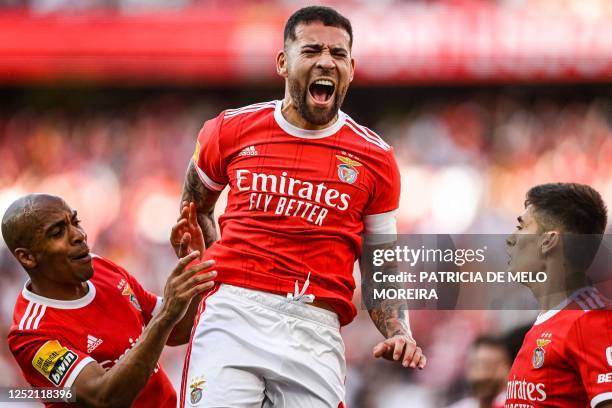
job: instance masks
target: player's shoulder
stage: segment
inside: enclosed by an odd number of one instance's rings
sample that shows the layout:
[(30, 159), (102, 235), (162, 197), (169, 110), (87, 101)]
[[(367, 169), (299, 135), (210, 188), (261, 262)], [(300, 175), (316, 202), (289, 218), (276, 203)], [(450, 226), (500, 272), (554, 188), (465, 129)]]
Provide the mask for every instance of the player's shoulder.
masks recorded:
[(576, 291), (571, 297), (571, 304), (573, 309), (581, 310), (586, 312), (599, 310), (600, 311), (610, 310), (610, 306), (612, 305), (611, 301), (596, 288), (591, 286), (589, 286)]
[(571, 314), (572, 326), (589, 327), (597, 321), (605, 321), (612, 325), (612, 302), (597, 289), (593, 287), (588, 287), (580, 290), (573, 294), (571, 303), (568, 306), (566, 313)]
[(41, 310), (41, 305), (25, 297), (26, 290), (24, 285), (24, 287), (16, 299), (13, 311), (13, 321), (8, 333), (9, 338), (17, 332), (27, 330), (31, 328), (36, 329), (40, 323), (39, 314), (41, 319), (43, 313), (44, 315), (45, 310)]
[(384, 155), (392, 155), (392, 147), (379, 135), (368, 127), (360, 124), (352, 118), (347, 113), (342, 113), (344, 116), (344, 124), (343, 128), (348, 134), (352, 135), (355, 141), (365, 148), (372, 152), (378, 152)]
[(218, 118), (222, 120), (224, 126), (237, 122), (237, 119), (250, 120), (254, 118), (264, 116), (268, 114), (273, 113), (278, 101), (273, 100), (271, 101), (263, 102), (252, 104), (238, 108), (228, 109), (222, 112)]
[(112, 261), (104, 257), (94, 253), (91, 253), (92, 259), (92, 264), (94, 271), (94, 278), (97, 280), (108, 278), (110, 276), (114, 276), (118, 275), (123, 276), (127, 275), (127, 271)]
[(21, 293), (15, 307), (12, 324), (7, 334), (9, 349), (14, 353), (30, 344), (42, 341), (50, 336), (53, 337), (57, 332), (58, 327), (61, 327), (62, 319), (53, 313), (52, 310), (46, 302), (38, 302), (34, 299), (25, 299)]

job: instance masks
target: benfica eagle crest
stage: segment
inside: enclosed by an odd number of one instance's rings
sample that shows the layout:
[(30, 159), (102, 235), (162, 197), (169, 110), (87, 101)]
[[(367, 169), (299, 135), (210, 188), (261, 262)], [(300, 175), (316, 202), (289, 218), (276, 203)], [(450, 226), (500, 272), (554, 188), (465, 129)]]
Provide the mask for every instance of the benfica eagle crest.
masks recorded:
[(344, 156), (336, 155), (337, 159), (341, 161), (342, 163), (338, 165), (338, 175), (340, 180), (349, 184), (353, 184), (357, 179), (360, 172), (354, 167), (362, 166), (362, 164), (357, 161), (350, 158)]
[(532, 364), (533, 368), (538, 369), (542, 367), (544, 363), (545, 357), (545, 351), (544, 347), (552, 341), (548, 339), (536, 339), (537, 346), (534, 351), (532, 358)]

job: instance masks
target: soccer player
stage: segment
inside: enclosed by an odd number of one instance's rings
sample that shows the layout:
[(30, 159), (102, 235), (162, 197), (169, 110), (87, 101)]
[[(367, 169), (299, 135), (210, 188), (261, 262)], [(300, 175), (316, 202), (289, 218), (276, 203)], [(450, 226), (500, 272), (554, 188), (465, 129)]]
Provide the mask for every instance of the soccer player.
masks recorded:
[[(148, 292), (125, 270), (106, 259), (89, 253), (86, 235), (74, 211), (59, 197), (42, 194), (33, 194), (18, 199), (7, 210), (2, 220), (2, 233), (7, 246), (28, 274), (29, 278), (16, 302), (13, 320), (8, 336), (9, 346), (27, 381), (34, 387), (72, 387), (78, 405), (96, 407), (176, 407), (176, 393), (169, 379), (157, 361), (165, 344), (182, 344), (187, 342), (196, 308), (189, 302), (213, 285), (214, 272), (196, 274), (212, 266), (211, 261), (185, 268), (200, 255), (195, 251), (180, 260), (166, 283), (163, 299)], [(184, 253), (190, 236), (173, 236), (181, 242), (180, 254)], [(46, 403), (47, 406), (64, 406), (64, 403)]]
[(507, 240), (510, 271), (544, 271), (547, 276), (546, 282), (527, 284), (540, 303), (542, 311), (526, 335), (508, 376), (506, 408), (541, 407), (587, 407), (612, 408), (612, 312), (609, 304), (595, 288), (589, 287), (585, 273), (599, 248), (607, 219), (605, 204), (598, 192), (586, 185), (563, 183), (538, 185), (527, 192), (524, 212), (518, 219), (516, 230)]
[(503, 407), (505, 398), (505, 389), (507, 376), (510, 368), (511, 360), (507, 346), (502, 340), (493, 337), (485, 336), (481, 336), (475, 340), (472, 344), (467, 357), (465, 374), (469, 390), (470, 396), (454, 403), (446, 408), (494, 408)]
[[(203, 302), (187, 353), (181, 395), (183, 406), (280, 407), (337, 407), (343, 405), (345, 371), (344, 346), (338, 328), (351, 322), (357, 311), (351, 300), (355, 286), (352, 274), (354, 262), (361, 254), (362, 233), (396, 235), (396, 211), (399, 205), (400, 177), (392, 148), (374, 132), (356, 122), (340, 109), (354, 73), (355, 63), (351, 53), (353, 39), (351, 22), (331, 8), (315, 6), (300, 9), (289, 18), (284, 29), (284, 47), (276, 56), (277, 73), (286, 81), (284, 99), (227, 110), (205, 123), (199, 134), (193, 159), (189, 163), (182, 199), (197, 203), (198, 221), (203, 230), (207, 248), (204, 259), (215, 259), (221, 284)], [(397, 361), (406, 367), (423, 368), (427, 360), (412, 337), (405, 302), (381, 302), (369, 311), (374, 323), (386, 339), (374, 347), (374, 356)], [(220, 220), (221, 237), (218, 241), (212, 213), (218, 197), (226, 185), (230, 186), (227, 208)], [(212, 357), (207, 350), (217, 350)]]

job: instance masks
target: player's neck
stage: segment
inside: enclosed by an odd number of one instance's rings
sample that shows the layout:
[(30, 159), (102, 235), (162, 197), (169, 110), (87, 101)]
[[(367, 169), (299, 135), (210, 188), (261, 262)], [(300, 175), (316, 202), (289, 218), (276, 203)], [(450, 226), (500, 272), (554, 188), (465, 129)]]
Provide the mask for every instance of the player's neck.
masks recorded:
[(565, 262), (552, 262), (546, 265), (546, 273), (547, 279), (544, 283), (534, 285), (531, 289), (539, 304), (542, 311), (547, 311), (556, 307), (566, 300), (577, 290), (588, 285), (584, 273), (577, 273), (566, 268)]
[(290, 96), (286, 95), (282, 103), (281, 113), (285, 120), (292, 125), (298, 128), (306, 130), (320, 130), (325, 129), (333, 125), (338, 119), (338, 113), (327, 123), (323, 125), (316, 125), (306, 121), (298, 111), (296, 106)]
[(78, 300), (85, 296), (89, 292), (89, 287), (86, 282), (82, 282), (76, 285), (71, 285), (45, 280), (31, 278), (31, 282), (28, 289), (35, 294), (50, 299), (65, 301)]

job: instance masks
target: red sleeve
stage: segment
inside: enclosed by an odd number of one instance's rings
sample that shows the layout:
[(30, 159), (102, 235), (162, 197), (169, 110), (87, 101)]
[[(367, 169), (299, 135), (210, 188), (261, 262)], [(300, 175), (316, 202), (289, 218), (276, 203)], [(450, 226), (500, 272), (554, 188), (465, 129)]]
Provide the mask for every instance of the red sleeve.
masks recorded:
[(81, 370), (88, 364), (94, 361), (91, 357), (72, 345), (65, 339), (56, 334), (39, 332), (31, 333), (14, 332), (9, 334), (9, 347), (29, 384), (35, 387), (71, 387)]
[(205, 122), (199, 133), (193, 158), (194, 163), (199, 176), (206, 187), (214, 191), (221, 191), (228, 182), (228, 177), (226, 173), (226, 161), (220, 141), (221, 137), (221, 129), (224, 113), (222, 112), (218, 117)]
[(604, 401), (612, 400), (612, 310), (593, 310), (586, 313), (582, 318), (578, 319), (568, 334), (566, 342), (568, 354), (578, 371), (583, 383), (588, 397), (593, 407)]
[(392, 147), (387, 153), (385, 162), (381, 163), (380, 170), (374, 177), (374, 186), (370, 200), (365, 210), (364, 215), (371, 215), (385, 213), (395, 210), (399, 207), (399, 202), (401, 185), (401, 181), (398, 167), (393, 152)]

